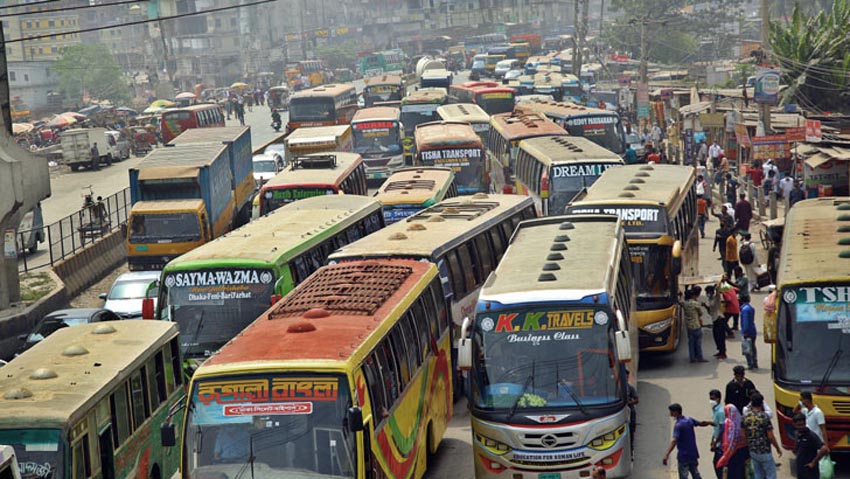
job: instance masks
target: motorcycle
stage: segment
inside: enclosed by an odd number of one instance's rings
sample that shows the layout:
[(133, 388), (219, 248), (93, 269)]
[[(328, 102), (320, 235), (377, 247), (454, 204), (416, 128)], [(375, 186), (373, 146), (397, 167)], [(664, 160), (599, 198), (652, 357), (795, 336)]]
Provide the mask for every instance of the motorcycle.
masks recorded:
[(279, 132), (281, 128), (282, 124), (281, 122), (280, 115), (276, 112), (274, 112), (272, 116), (272, 121), (271, 125), (275, 132)]

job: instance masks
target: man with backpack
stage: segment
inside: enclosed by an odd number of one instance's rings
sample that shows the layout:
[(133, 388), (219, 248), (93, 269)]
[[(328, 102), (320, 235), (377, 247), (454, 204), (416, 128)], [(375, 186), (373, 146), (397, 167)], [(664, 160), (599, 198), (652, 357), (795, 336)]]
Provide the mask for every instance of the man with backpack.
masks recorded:
[(758, 275), (756, 269), (759, 264), (756, 246), (751, 240), (751, 233), (746, 233), (742, 235), (742, 241), (739, 250), (739, 261), (741, 265), (743, 265), (746, 271), (746, 276), (750, 279), (749, 286), (751, 291), (758, 289), (757, 278)]

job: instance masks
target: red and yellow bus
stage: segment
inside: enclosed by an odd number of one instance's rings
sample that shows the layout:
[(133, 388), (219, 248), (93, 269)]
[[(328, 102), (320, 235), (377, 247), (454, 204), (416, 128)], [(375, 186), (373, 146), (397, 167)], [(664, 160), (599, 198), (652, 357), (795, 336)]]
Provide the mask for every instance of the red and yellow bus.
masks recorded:
[(351, 121), (358, 108), (357, 101), (357, 94), (353, 84), (328, 84), (296, 92), (290, 97), (289, 118), (286, 131), (290, 132), (300, 127), (313, 126), (348, 125)]
[(259, 193), (259, 214), (264, 215), (286, 204), (297, 200), (315, 196), (332, 195), (343, 193), (364, 196), (368, 194), (365, 164), (359, 154), (343, 152), (331, 152), (327, 153), (317, 153), (291, 158), (286, 168), (264, 184)]
[(183, 132), (189, 129), (198, 128), (225, 127), (225, 117), (222, 111), (222, 107), (217, 104), (197, 104), (181, 108), (173, 109), (169, 109), (163, 112), (160, 118), (160, 127), (163, 144), (168, 143)]
[(460, 84), (450, 86), (450, 95), (454, 97), (458, 103), (471, 103), (476, 104), (481, 107), (484, 111), (491, 115), (513, 111), (515, 104), (516, 90), (491, 81), (482, 81), (478, 82), (467, 82)]
[(412, 260), (381, 259), (324, 266), (266, 312), (197, 369), (192, 379), (184, 420), (180, 477), (245, 477), (422, 478), (430, 455), (437, 451), (452, 415), (451, 347), (450, 320), (437, 269), (433, 264)]
[(567, 131), (542, 115), (537, 113), (521, 114), (510, 113), (492, 116), (489, 135), (485, 143), (492, 164), (494, 182), (493, 186), (495, 191), (513, 191), (514, 174), (520, 141), (525, 139), (546, 136), (564, 136), (568, 135)]
[(416, 157), (415, 165), (448, 167), (455, 171), (455, 181), (459, 193), (465, 195), (480, 192), (486, 193), (490, 191), (490, 168), (481, 139), (467, 122), (452, 122), (443, 121), (425, 123), (417, 126), (415, 132)]

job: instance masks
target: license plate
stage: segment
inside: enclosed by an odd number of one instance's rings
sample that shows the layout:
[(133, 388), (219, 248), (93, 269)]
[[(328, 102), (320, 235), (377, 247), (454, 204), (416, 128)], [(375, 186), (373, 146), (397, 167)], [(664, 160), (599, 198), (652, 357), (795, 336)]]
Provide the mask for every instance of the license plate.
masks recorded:
[(554, 473), (543, 473), (539, 474), (538, 479), (561, 479), (561, 475), (558, 471)]

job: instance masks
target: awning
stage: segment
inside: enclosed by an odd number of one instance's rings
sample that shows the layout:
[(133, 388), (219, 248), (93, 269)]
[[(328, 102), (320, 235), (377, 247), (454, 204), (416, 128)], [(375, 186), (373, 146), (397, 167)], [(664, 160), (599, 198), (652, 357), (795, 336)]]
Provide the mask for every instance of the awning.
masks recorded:
[(700, 103), (691, 104), (680, 107), (679, 111), (681, 115), (693, 115), (710, 110), (712, 102), (698, 102)]

